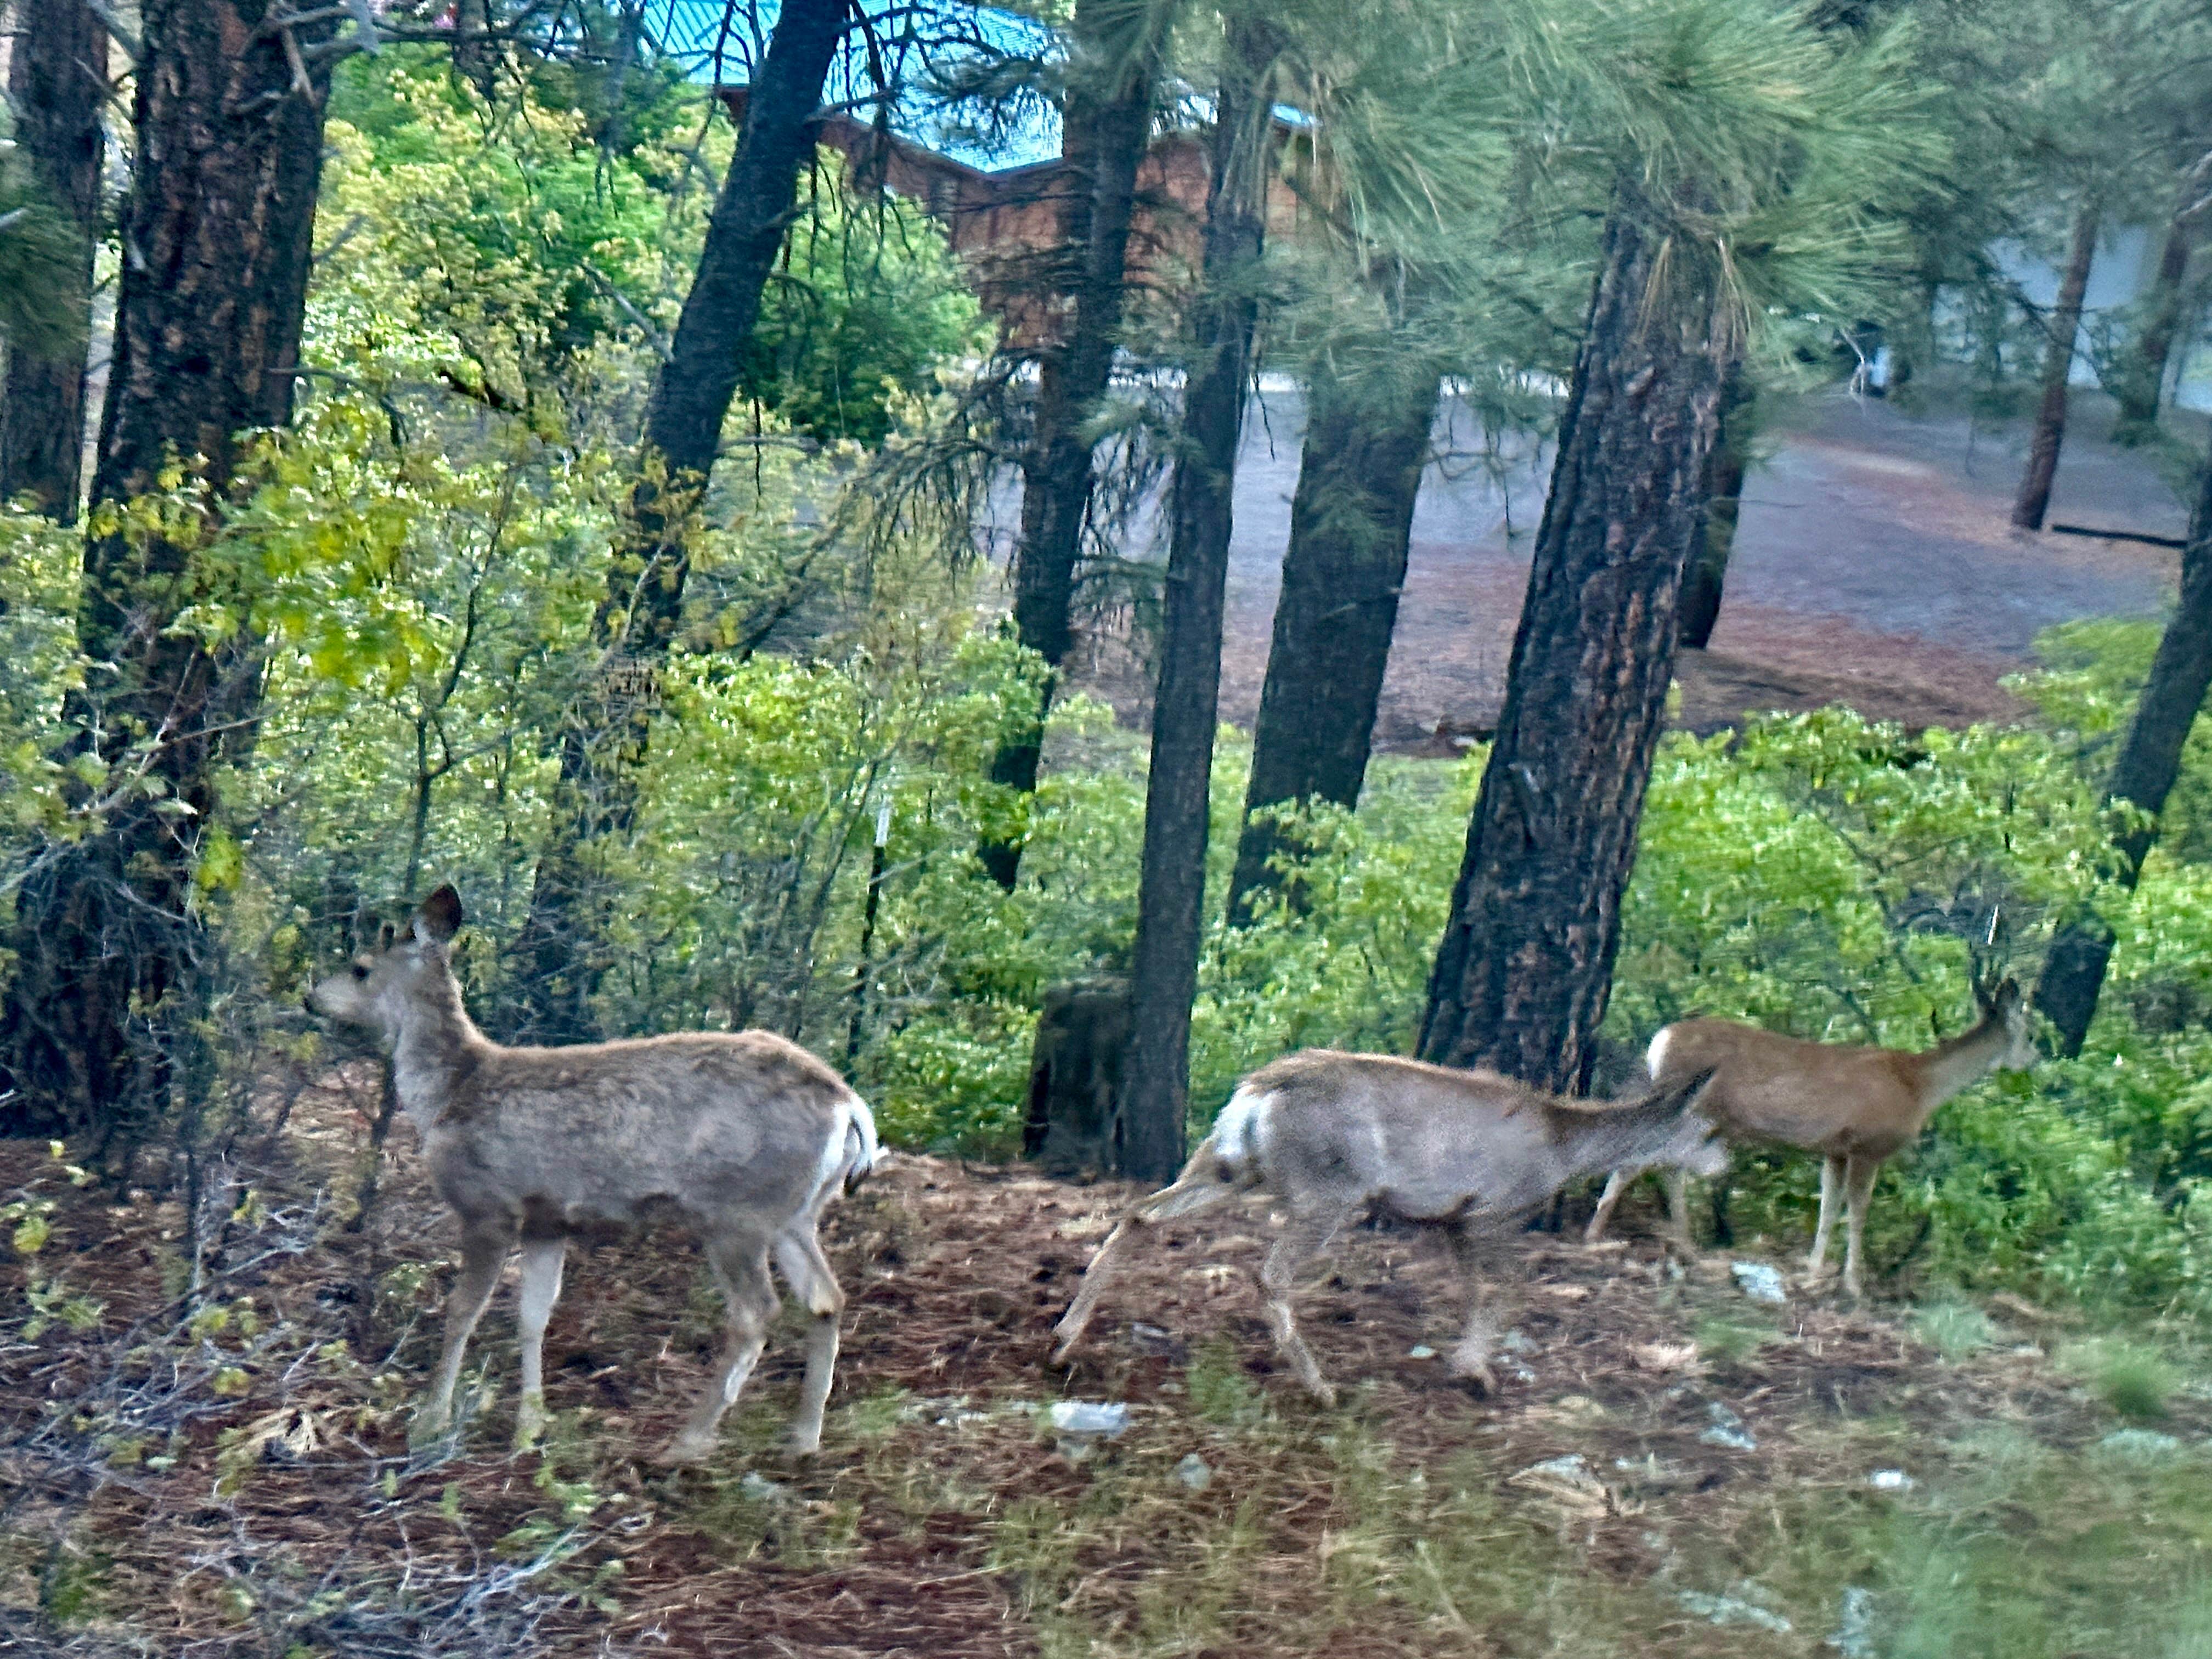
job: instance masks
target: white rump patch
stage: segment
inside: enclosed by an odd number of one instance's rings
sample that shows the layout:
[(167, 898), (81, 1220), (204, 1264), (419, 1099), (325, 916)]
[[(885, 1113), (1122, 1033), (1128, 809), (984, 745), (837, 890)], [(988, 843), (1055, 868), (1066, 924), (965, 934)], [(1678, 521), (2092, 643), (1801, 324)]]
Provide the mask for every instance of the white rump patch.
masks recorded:
[(870, 1172), (879, 1160), (880, 1148), (872, 1110), (865, 1103), (854, 1096), (847, 1105), (847, 1123), (848, 1136), (859, 1141), (858, 1156), (848, 1168), (847, 1179), (854, 1179)]
[(805, 1207), (811, 1211), (840, 1179), (848, 1161), (854, 1122), (849, 1104), (841, 1103), (835, 1114), (824, 1140)]
[(1673, 1028), (1669, 1026), (1662, 1028), (1652, 1039), (1647, 1050), (1646, 1063), (1648, 1075), (1656, 1081), (1660, 1079), (1667, 1054)]
[(1263, 1140), (1268, 1130), (1277, 1096), (1273, 1091), (1256, 1093), (1240, 1085), (1217, 1119), (1212, 1132), (1217, 1154), (1234, 1166), (1258, 1162), (1261, 1156)]

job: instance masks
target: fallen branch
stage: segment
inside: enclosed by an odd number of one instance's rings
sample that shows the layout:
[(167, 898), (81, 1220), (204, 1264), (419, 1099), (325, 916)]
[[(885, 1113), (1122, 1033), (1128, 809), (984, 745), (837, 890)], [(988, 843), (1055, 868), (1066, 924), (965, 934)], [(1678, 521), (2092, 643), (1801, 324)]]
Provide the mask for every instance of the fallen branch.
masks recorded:
[(2055, 532), (2106, 540), (2134, 542), (2180, 550), (2188, 544), (2185, 539), (2146, 533), (2100, 529), (2053, 522), (2049, 528)]

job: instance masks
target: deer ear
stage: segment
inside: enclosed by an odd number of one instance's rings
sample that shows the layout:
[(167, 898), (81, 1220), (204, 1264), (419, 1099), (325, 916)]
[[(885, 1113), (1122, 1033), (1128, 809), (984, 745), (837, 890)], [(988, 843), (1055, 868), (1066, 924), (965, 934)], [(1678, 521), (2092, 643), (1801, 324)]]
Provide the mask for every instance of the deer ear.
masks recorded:
[(450, 884), (442, 884), (425, 899), (416, 919), (415, 928), (417, 938), (426, 938), (442, 944), (452, 940), (465, 917), (459, 895)]
[(398, 931), (392, 923), (387, 921), (381, 924), (379, 931), (378, 949), (380, 952), (389, 951), (394, 944)]

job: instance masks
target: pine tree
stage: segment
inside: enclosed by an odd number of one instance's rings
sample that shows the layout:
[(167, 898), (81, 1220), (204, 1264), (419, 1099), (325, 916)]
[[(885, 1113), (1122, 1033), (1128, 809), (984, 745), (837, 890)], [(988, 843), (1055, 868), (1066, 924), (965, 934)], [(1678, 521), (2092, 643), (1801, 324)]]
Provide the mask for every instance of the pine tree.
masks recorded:
[(1257, 17), (1242, 11), (1228, 16), (1209, 149), (1211, 167), (1201, 288), (1192, 308), (1190, 351), (1170, 499), (1171, 533), (1154, 707), (1138, 927), (1131, 976), (1131, 1044), (1125, 1066), (1120, 1159), (1124, 1175), (1163, 1182), (1172, 1178), (1183, 1160), (1189, 1023), (1197, 986), (1225, 587), (1236, 460), (1258, 322), (1257, 278), (1268, 172), (1273, 162), (1268, 86), (1273, 33)]
[[(1042, 657), (1048, 671), (1036, 716), (1004, 741), (993, 763), (993, 782), (1027, 793), (1036, 790), (1043, 733), (1060, 669), (1072, 644), (1076, 578), (1093, 490), (1094, 426), (1107, 395), (1121, 338), (1139, 173), (1151, 139), (1164, 47), (1164, 14), (1132, 13), (1123, 0), (1079, 0), (1070, 27), (1073, 54), (1062, 102), (1063, 174), (1057, 185), (1061, 269), (1048, 280), (1055, 294), (1065, 283), (1066, 332), (1041, 352), (1034, 426), (1020, 460), (1023, 489), (1020, 538), (1013, 558), (1013, 619), (1019, 641)], [(1002, 887), (1012, 889), (1022, 852), (1018, 842), (988, 840), (978, 849), (984, 866)]]
[(211, 942), (193, 884), (202, 854), (219, 834), (217, 774), (249, 738), (258, 679), (250, 653), (216, 648), (173, 623), (191, 596), (191, 538), (98, 512), (153, 492), (180, 459), (195, 459), (214, 501), (230, 483), (240, 430), (283, 424), (293, 404), (311, 256), (329, 57), (312, 51), (336, 32), (326, 13), (289, 31), (309, 71), (304, 84), (263, 0), (146, 0), (134, 112), (136, 146), (111, 374), (91, 497), (96, 514), (84, 556), (79, 634), (84, 654), (100, 666), (71, 708), (75, 772), (135, 787), (97, 787), (107, 804), (96, 831), (41, 868), (19, 893), (11, 947), (18, 959), (0, 1022), (11, 1085), (11, 1128), (130, 1131), (205, 1085), (208, 1060), (194, 1033)]
[(1315, 800), (1354, 808), (1362, 787), (1407, 562), (1413, 514), (1429, 455), (1440, 386), (1435, 372), (1417, 364), (1380, 384), (1346, 382), (1322, 364), (1306, 379), (1306, 425), (1266, 677), (1254, 733), (1254, 756), (1228, 905), (1232, 921), (1249, 920), (1255, 894), (1277, 883), (1272, 861), (1294, 849), (1267, 809)]
[[(2183, 749), (2212, 682), (2212, 459), (2204, 466), (2182, 560), (2179, 594), (2110, 779), (2107, 795), (2123, 817), (2114, 839), (2115, 878), (2123, 893), (2132, 892), (2156, 837), (2157, 820), (2179, 775)], [(2115, 941), (2112, 928), (2101, 917), (2090, 914), (2071, 919), (2058, 931), (2035, 989), (2034, 1006), (2053, 1025), (2059, 1053), (2078, 1055), (2089, 1030)]]
[(1614, 169), (1600, 267), (1560, 430), (1552, 483), (1510, 664), (1505, 705), (1479, 793), (1461, 874), (1432, 973), (1419, 1051), (1431, 1061), (1491, 1066), (1554, 1091), (1584, 1085), (1608, 996), (1625, 889), (1677, 642), (1680, 585), (1703, 521), (1703, 488), (1723, 386), (1745, 356), (1753, 320), (1819, 294), (1832, 314), (1850, 277), (1887, 262), (1897, 243), (1869, 204), (1917, 182), (1927, 161), (1896, 37), (1824, 36), (1813, 18), (1723, 0), (1664, 0), (1590, 17), (1585, 43), (1560, 42), (1556, 62), (1580, 81), (1550, 112), (1572, 107)]
[[(85, 428), (86, 325), (100, 210), (100, 167), (104, 144), (100, 114), (104, 88), (97, 76), (107, 62), (106, 31), (82, 0), (23, 0), (15, 18), (15, 35), (9, 66), (8, 100), (15, 122), (15, 141), (41, 195), (44, 223), (35, 228), (22, 220), (11, 226), (12, 239), (37, 258), (37, 272), (9, 271), (10, 289), (38, 289), (50, 268), (55, 290), (40, 301), (54, 319), (46, 329), (10, 329), (5, 386), (0, 389), (0, 500), (28, 492), (41, 512), (64, 523), (75, 521), (81, 494)], [(9, 200), (4, 210), (38, 210)], [(0, 254), (23, 256), (12, 246)]]

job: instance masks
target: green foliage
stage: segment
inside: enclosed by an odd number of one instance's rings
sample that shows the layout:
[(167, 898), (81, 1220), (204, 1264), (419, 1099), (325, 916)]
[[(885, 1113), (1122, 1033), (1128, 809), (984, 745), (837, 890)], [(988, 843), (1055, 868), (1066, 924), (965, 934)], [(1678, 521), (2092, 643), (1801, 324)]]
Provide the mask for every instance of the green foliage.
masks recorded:
[(2170, 1362), (2156, 1348), (2118, 1337), (2105, 1337), (2073, 1345), (2058, 1353), (2058, 1363), (2100, 1395), (2117, 1413), (2140, 1421), (2166, 1417), (2169, 1400), (2179, 1381)]
[(42, 190), (26, 157), (11, 150), (0, 152), (0, 214), (7, 222), (0, 230), (0, 338), (12, 350), (52, 357), (83, 352), (86, 342), (87, 267), (83, 237)]
[(1988, 1315), (1972, 1304), (1955, 1299), (1929, 1303), (1915, 1310), (1910, 1322), (1914, 1336), (1936, 1350), (1944, 1359), (1954, 1361), (1966, 1358), (1992, 1346), (1996, 1340), (1995, 1328)]
[(673, 198), (657, 185), (678, 169), (675, 157), (646, 146), (611, 157), (595, 145), (586, 114), (540, 102), (532, 85), (520, 88), (514, 107), (495, 109), (431, 62), (398, 54), (386, 60), (351, 59), (343, 69), (326, 135), (334, 165), (326, 169), (320, 216), (327, 229), (317, 274), (327, 308), (314, 331), (355, 362), (382, 356), (391, 373), (405, 372), (392, 340), (416, 330), (447, 349), (447, 360), (414, 363), (412, 372), (434, 378), (441, 369), (473, 396), (518, 401), (530, 395), (533, 374), (577, 362), (607, 336), (629, 334), (648, 313), (672, 320), (663, 289), (695, 257), (707, 204), (700, 191)]
[(879, 443), (893, 425), (892, 399), (930, 390), (939, 362), (980, 356), (988, 348), (990, 330), (957, 270), (942, 228), (911, 204), (887, 194), (857, 199), (841, 159), (825, 151), (819, 157), (763, 307), (744, 365), (744, 390), (797, 428), (824, 437)]

